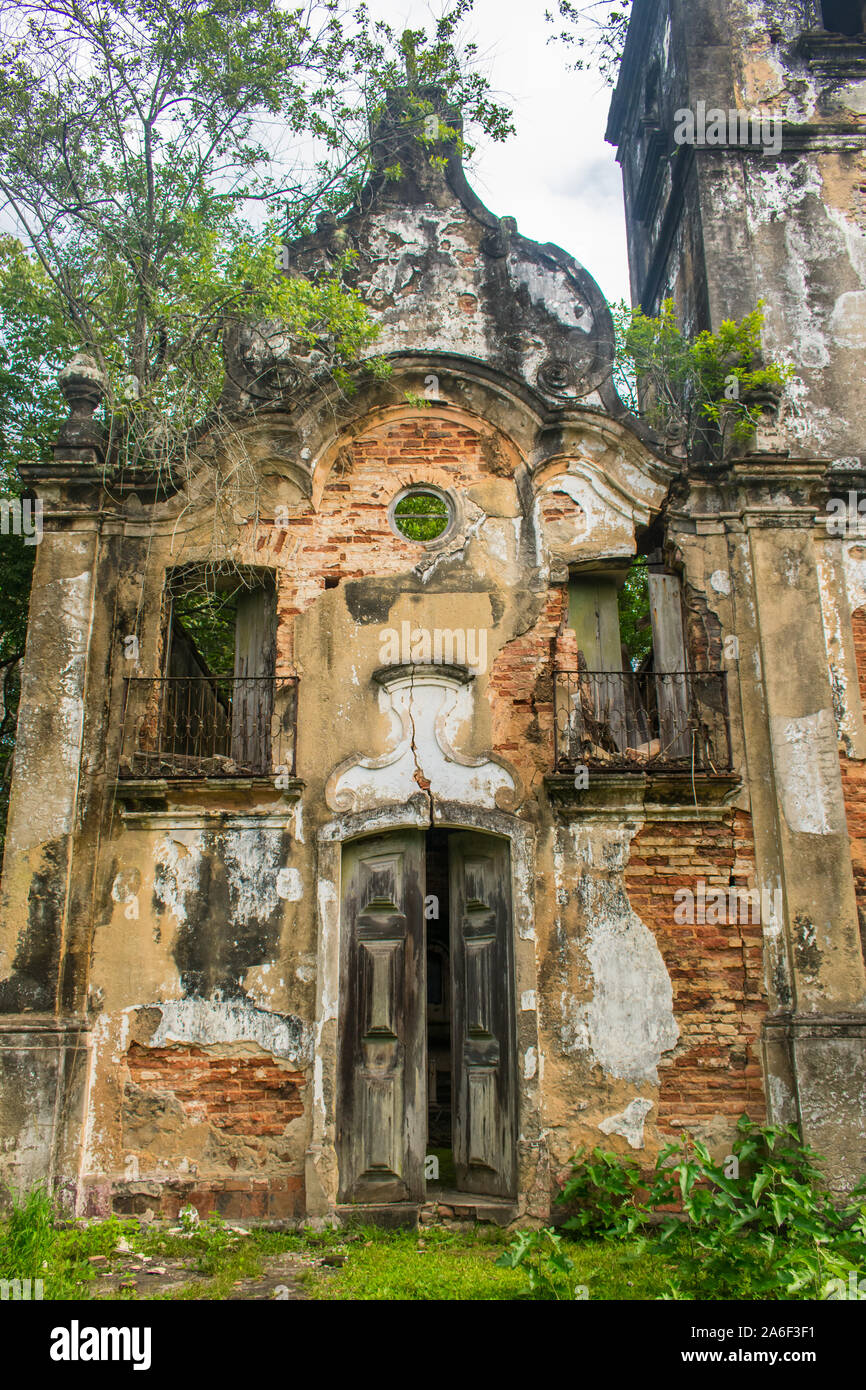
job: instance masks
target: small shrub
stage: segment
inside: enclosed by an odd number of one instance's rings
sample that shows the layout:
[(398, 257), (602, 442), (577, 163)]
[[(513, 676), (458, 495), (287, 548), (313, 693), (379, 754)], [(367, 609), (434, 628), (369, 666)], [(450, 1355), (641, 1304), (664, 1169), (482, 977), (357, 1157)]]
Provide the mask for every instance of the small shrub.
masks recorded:
[(573, 1209), (572, 1213), (563, 1224), (565, 1229), (581, 1237), (631, 1235), (643, 1223), (646, 1213), (638, 1198), (641, 1182), (641, 1171), (637, 1163), (596, 1147), (590, 1159), (585, 1157), (583, 1147), (571, 1161), (572, 1172), (556, 1201)]
[(200, 1222), (200, 1217), (198, 1211), (192, 1204), (180, 1208), (178, 1215), (178, 1219), (182, 1229), (185, 1234), (192, 1234), (199, 1228)]
[(528, 1276), (528, 1295), (538, 1299), (569, 1300), (575, 1299), (574, 1263), (562, 1247), (562, 1237), (549, 1227), (538, 1230), (521, 1230), (508, 1248), (495, 1262), (499, 1268), (521, 1269)]
[(618, 390), (630, 407), (671, 442), (680, 442), (691, 452), (700, 447), (725, 453), (731, 444), (747, 444), (760, 422), (762, 403), (780, 398), (795, 372), (789, 364), (763, 360), (761, 334), (765, 318), (763, 301), (740, 321), (725, 320), (714, 334), (705, 330), (690, 341), (678, 326), (674, 300), (665, 300), (657, 317), (650, 317), (622, 303), (611, 306), (616, 331), (617, 349), (614, 373)]
[(757, 1125), (743, 1115), (731, 1150), (739, 1165), (739, 1177), (728, 1177), (722, 1166), (714, 1162), (705, 1146), (690, 1136), (662, 1151), (656, 1164), (656, 1181), (650, 1200), (656, 1205), (679, 1197), (685, 1220), (668, 1217), (661, 1228), (661, 1240), (675, 1251), (680, 1277), (671, 1282), (670, 1294), (680, 1297), (684, 1281), (713, 1298), (825, 1297), (834, 1280), (843, 1279), (866, 1260), (863, 1232), (866, 1211), (857, 1193), (843, 1209), (836, 1206), (817, 1163), (819, 1156), (802, 1142), (793, 1127)]
[(213, 1275), (218, 1273), (226, 1257), (236, 1250), (240, 1242), (238, 1235), (232, 1231), (216, 1212), (211, 1212), (205, 1221), (200, 1221), (195, 1230), (195, 1235), (202, 1243), (197, 1265), (198, 1270), (203, 1273)]
[(635, 1161), (596, 1149), (588, 1160), (582, 1150), (572, 1162), (572, 1173), (558, 1200), (572, 1209), (565, 1228), (579, 1235), (624, 1238), (640, 1233), (639, 1250), (649, 1247), (647, 1229), (653, 1220), (659, 1222), (657, 1250), (667, 1253), (674, 1271), (667, 1285), (667, 1298), (840, 1298), (839, 1287), (859, 1289), (859, 1279), (866, 1265), (866, 1188), (862, 1184), (842, 1207), (837, 1205), (818, 1166), (819, 1156), (802, 1142), (794, 1128), (758, 1124), (743, 1115), (731, 1150), (736, 1165), (716, 1163), (703, 1143), (689, 1135), (661, 1150), (651, 1177), (643, 1179)]

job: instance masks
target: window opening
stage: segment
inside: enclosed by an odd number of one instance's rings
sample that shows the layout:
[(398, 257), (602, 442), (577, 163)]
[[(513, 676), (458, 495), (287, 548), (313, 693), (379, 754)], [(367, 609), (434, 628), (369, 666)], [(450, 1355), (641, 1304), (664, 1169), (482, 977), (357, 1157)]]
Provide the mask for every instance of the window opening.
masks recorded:
[(445, 494), (431, 488), (414, 488), (399, 495), (391, 505), (389, 518), (393, 529), (404, 538), (423, 543), (428, 543), (442, 538), (452, 524), (454, 509)]

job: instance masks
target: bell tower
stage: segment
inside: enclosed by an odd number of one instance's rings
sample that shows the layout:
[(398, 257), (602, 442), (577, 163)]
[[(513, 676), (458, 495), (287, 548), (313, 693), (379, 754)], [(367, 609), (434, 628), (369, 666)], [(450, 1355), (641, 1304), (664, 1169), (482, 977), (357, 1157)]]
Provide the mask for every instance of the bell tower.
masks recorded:
[(772, 1004), (763, 1039), (765, 1091), (771, 1120), (800, 1123), (805, 1139), (826, 1156), (834, 1181), (842, 1188), (866, 1170), (866, 974), (866, 841), (861, 833), (866, 782), (866, 736), (860, 687), (866, 696), (866, 532), (858, 499), (866, 500), (866, 409), (862, 388), (866, 347), (866, 41), (862, 0), (636, 0), (607, 132), (622, 167), (633, 302), (651, 315), (672, 298), (680, 326), (689, 337), (764, 306), (763, 356), (792, 367), (792, 378), (777, 409), (769, 410), (749, 445), (711, 465), (683, 456), (683, 494), (667, 512), (666, 547), (707, 580), (695, 602), (705, 604), (720, 626), (727, 654), (729, 698), (742, 736), (740, 805), (752, 816), (762, 887), (781, 907), (762, 922), (766, 982)]

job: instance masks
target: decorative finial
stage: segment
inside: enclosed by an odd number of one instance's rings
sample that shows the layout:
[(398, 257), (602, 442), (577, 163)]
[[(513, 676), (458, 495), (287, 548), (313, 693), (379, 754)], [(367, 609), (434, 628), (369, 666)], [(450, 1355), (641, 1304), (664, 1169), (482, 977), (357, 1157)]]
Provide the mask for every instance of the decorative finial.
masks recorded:
[(62, 461), (83, 453), (102, 455), (104, 441), (104, 429), (93, 418), (95, 411), (106, 395), (106, 383), (104, 374), (95, 360), (87, 353), (82, 351), (76, 354), (58, 376), (58, 384), (69, 406), (69, 417), (61, 424), (55, 449), (55, 457)]

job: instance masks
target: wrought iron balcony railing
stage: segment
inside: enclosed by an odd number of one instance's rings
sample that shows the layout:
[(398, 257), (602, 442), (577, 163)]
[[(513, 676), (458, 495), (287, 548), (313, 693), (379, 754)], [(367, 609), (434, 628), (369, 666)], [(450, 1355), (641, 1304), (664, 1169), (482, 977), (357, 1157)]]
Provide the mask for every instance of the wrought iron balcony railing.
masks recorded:
[(554, 685), (555, 771), (569, 772), (579, 765), (620, 771), (669, 770), (692, 770), (710, 773), (728, 772), (732, 763), (726, 673), (656, 673), (556, 671)]
[(187, 677), (133, 678), (126, 681), (123, 739), (119, 775), (126, 778), (239, 777), (275, 775), (281, 768), (294, 775), (296, 739), (297, 677)]

